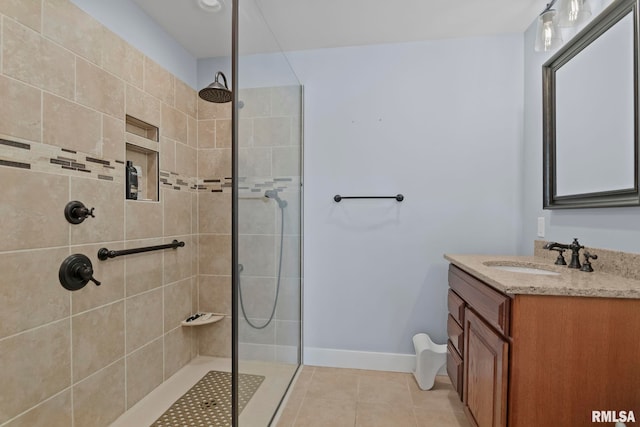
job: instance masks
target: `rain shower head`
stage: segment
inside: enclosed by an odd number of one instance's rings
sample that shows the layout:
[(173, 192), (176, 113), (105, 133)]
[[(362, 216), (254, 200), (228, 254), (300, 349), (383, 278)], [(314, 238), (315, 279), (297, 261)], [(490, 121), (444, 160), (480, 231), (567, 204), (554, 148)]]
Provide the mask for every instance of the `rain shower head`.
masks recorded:
[[(232, 93), (229, 89), (227, 83), (225, 75), (219, 70), (216, 74), (214, 82), (205, 88), (199, 91), (199, 96), (204, 100), (209, 102), (218, 103), (226, 103), (232, 101)], [(221, 75), (224, 84), (218, 82), (218, 80)]]

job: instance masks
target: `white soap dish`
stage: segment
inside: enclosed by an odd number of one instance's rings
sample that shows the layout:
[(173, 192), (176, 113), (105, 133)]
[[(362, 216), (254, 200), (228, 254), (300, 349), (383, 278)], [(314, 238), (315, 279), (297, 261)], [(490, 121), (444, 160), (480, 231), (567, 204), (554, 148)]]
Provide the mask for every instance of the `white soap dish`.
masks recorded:
[(201, 312), (193, 315), (182, 321), (181, 324), (184, 326), (196, 326), (214, 323), (219, 321), (224, 318), (224, 314), (215, 313), (211, 313)]

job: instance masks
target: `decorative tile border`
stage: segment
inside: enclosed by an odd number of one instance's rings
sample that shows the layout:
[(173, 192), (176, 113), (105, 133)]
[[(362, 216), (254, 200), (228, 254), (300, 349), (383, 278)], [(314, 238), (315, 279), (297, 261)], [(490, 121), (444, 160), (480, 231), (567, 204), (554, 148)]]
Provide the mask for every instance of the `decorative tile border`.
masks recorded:
[[(29, 143), (0, 138), (0, 167), (4, 166), (31, 170), (37, 172), (60, 174), (70, 176), (91, 177), (102, 180), (125, 184), (125, 174), (124, 161), (115, 159), (99, 159), (88, 154), (41, 143)], [(159, 189), (168, 188), (179, 191), (216, 192), (232, 192), (232, 177), (210, 177), (201, 179), (160, 169), (159, 176)], [(240, 193), (257, 193), (272, 189), (284, 192), (295, 192), (300, 190), (300, 177), (293, 176), (283, 177), (238, 177)]]
[[(240, 177), (238, 180), (238, 188), (241, 193), (257, 193), (266, 191), (271, 189), (284, 192), (292, 192), (299, 191), (300, 185), (300, 177)], [(232, 184), (232, 179), (228, 177), (222, 178), (209, 178), (198, 180), (197, 190), (204, 192), (231, 192)]]
[(117, 165), (125, 162), (118, 160), (112, 160), (98, 159), (88, 154), (41, 143), (29, 143), (6, 139), (0, 139), (0, 166), (16, 167), (39, 172), (59, 174), (70, 176), (91, 177), (120, 183), (124, 183), (124, 168)]

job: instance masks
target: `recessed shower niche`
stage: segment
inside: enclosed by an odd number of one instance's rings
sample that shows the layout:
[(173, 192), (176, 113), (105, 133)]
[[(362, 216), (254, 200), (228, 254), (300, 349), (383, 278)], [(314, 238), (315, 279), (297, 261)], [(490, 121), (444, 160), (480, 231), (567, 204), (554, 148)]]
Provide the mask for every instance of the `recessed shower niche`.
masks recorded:
[(131, 116), (126, 115), (126, 153), (125, 176), (125, 197), (130, 200), (149, 201), (159, 201), (159, 183), (158, 150), (159, 128)]

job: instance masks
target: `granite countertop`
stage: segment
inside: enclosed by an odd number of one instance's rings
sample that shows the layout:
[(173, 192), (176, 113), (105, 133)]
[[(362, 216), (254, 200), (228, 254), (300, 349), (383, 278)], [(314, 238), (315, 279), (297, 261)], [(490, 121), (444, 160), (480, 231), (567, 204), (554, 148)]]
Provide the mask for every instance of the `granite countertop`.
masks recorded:
[[(629, 298), (640, 299), (640, 280), (597, 271), (591, 273), (556, 265), (551, 261), (544, 258), (529, 256), (471, 255), (445, 254), (444, 257), (453, 264), (476, 277), (501, 292), (511, 295), (521, 294), (538, 295), (555, 295), (620, 298)], [(491, 265), (516, 266), (542, 269), (559, 273), (558, 275), (543, 275), (504, 271), (491, 267)]]

